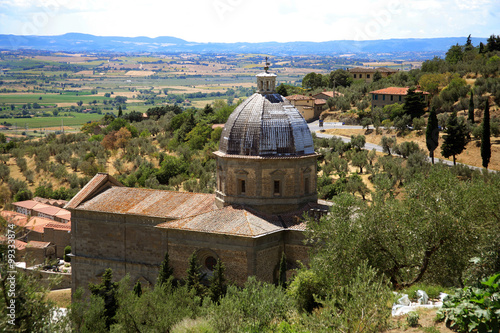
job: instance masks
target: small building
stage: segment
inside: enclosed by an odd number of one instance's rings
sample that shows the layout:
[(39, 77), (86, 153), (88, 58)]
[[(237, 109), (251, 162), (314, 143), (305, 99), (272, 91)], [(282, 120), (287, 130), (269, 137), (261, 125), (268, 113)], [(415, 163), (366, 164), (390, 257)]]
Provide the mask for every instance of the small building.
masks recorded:
[(26, 246), (25, 251), (26, 251), (25, 256), (25, 260), (27, 263), (27, 265), (36, 265), (44, 263), (46, 259), (51, 260), (56, 259), (56, 254), (55, 245), (51, 245), (50, 242), (34, 241), (29, 241)]
[[(16, 210), (16, 212), (29, 216), (34, 216), (43, 217), (55, 221), (59, 222), (66, 223), (70, 222), (71, 218), (71, 213), (67, 210), (63, 208), (49, 204), (43, 203), (39, 201), (33, 200), (26, 200), (23, 201), (12, 203)], [(58, 201), (56, 204), (60, 204)]]
[(317, 103), (315, 98), (310, 95), (309, 96), (297, 94), (295, 95), (287, 96), (286, 99), (291, 102), (291, 103), (300, 113), (307, 122), (312, 121), (318, 119), (320, 115), (323, 110), (323, 105), (326, 105), (326, 100), (322, 105), (321, 102)]
[[(409, 87), (390, 87), (386, 88), (373, 91), (369, 92), (372, 96), (371, 102), (372, 106), (372, 110), (376, 107), (383, 107), (387, 105), (398, 103), (403, 104), (408, 93)], [(423, 94), (424, 101), (427, 105), (429, 93), (416, 88), (415, 92)]]
[(44, 226), (44, 235), (43, 237), (44, 241), (49, 242), (56, 247), (56, 256), (59, 258), (63, 258), (64, 254), (64, 247), (71, 245), (71, 223), (64, 224), (60, 223), (53, 222)]
[(385, 67), (372, 68), (356, 67), (357, 68), (352, 68), (347, 70), (353, 75), (354, 80), (362, 79), (366, 82), (371, 82), (373, 81), (373, 77), (376, 72), (380, 73), (382, 77), (387, 77), (399, 71)]
[(316, 99), (320, 99), (327, 100), (334, 97), (335, 95), (335, 98), (342, 96), (343, 96), (343, 94), (337, 91), (328, 91), (324, 90), (324, 91), (314, 95), (312, 97)]

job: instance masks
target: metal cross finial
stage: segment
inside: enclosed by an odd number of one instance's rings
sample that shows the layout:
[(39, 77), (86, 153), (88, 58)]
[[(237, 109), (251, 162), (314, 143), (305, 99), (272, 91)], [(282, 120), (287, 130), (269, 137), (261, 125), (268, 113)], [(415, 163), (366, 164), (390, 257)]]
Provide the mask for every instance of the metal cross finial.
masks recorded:
[(268, 58), (266, 55), (265, 60), (265, 66), (264, 68), (266, 73), (268, 72), (269, 66)]

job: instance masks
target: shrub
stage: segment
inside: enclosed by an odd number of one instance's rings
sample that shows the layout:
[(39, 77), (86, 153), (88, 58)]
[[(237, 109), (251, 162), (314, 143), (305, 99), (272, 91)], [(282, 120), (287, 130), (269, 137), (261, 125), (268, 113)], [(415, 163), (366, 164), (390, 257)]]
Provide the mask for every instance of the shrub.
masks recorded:
[(72, 253), (71, 252), (71, 245), (70, 247), (69, 245), (64, 248), (64, 261), (67, 262), (71, 262), (71, 258), (68, 254)]
[(417, 327), (418, 325), (419, 315), (417, 312), (413, 311), (412, 311), (408, 313), (406, 319), (407, 322), (410, 327)]
[(478, 287), (467, 287), (463, 289), (459, 289), (455, 294), (447, 297), (443, 303), (442, 307), (437, 313), (438, 320), (443, 320), (452, 327), (461, 332), (469, 332), (476, 330), (479, 332), (498, 332), (500, 327), (499, 323), (500, 315), (500, 298), (498, 297), (500, 290), (500, 272), (483, 280)]

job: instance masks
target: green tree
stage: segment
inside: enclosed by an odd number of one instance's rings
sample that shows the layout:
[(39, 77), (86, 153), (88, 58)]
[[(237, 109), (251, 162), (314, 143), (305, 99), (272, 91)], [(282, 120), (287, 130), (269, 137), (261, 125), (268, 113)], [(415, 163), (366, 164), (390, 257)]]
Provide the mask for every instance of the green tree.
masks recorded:
[[(6, 263), (2, 263), (0, 269), (0, 313), (1, 317), (0, 322), (0, 331), (9, 332), (53, 332), (57, 331), (53, 325), (53, 316), (56, 310), (55, 305), (46, 298), (50, 288), (45, 287), (35, 276), (37, 274), (26, 274), (21, 270), (16, 271), (15, 267), (11, 267)], [(17, 271), (14, 273), (10, 272)]]
[(393, 148), (396, 144), (396, 138), (389, 137), (383, 136), (381, 139), (380, 146), (382, 146), (383, 152), (387, 153), (388, 155), (392, 155), (392, 150)]
[(468, 113), (468, 119), (473, 125), (474, 121), (474, 105), (473, 96), (473, 92), (471, 89), (471, 94), (469, 102)]
[(432, 108), (429, 115), (426, 131), (426, 146), (429, 151), (429, 155), (432, 161), (432, 164), (434, 164), (434, 150), (438, 147), (439, 141), (439, 134), (438, 121), (435, 110), (436, 109)]
[(204, 292), (204, 288), (201, 282), (202, 278), (201, 272), (200, 270), (201, 268), (198, 262), (198, 259), (194, 251), (188, 259), (188, 267), (186, 281), (186, 285), (189, 291), (193, 291), (197, 296), (201, 296)]
[(382, 78), (382, 76), (380, 72), (378, 71), (376, 71), (373, 76), (373, 82), (376, 82), (381, 80)]
[(212, 275), (209, 280), (210, 280), (209, 294), (212, 302), (219, 304), (220, 299), (224, 297), (226, 293), (227, 287), (225, 283), (225, 277), (224, 275), (225, 267), (221, 260), (218, 258)]
[(122, 117), (123, 115), (123, 113), (121, 105), (119, 105), (118, 113), (118, 117)]
[(278, 286), (280, 286), (283, 288), (287, 287), (286, 286), (286, 271), (287, 269), (286, 256), (284, 252), (282, 252), (282, 255), (279, 263), (278, 278)]
[(105, 271), (102, 277), (100, 284), (89, 284), (89, 289), (92, 295), (99, 297), (104, 301), (105, 308), (104, 313), (106, 328), (109, 329), (112, 324), (115, 323), (115, 315), (118, 308), (117, 295), (117, 291), (119, 287), (119, 283), (115, 282), (112, 282), (112, 275), (113, 277), (112, 269), (108, 268)]
[(284, 97), (288, 96), (288, 93), (286, 87), (282, 82), (278, 87), (277, 89), (277, 93)]
[(134, 285), (133, 292), (137, 297), (141, 297), (142, 295), (142, 285), (140, 281), (136, 281), (138, 282)]
[(425, 104), (423, 100), (423, 93), (419, 93), (415, 92), (415, 88), (409, 88), (407, 93), (403, 107), (405, 113), (411, 116), (411, 121), (415, 118), (421, 117), (424, 113)]
[(173, 269), (170, 265), (170, 261), (168, 252), (166, 252), (165, 255), (164, 259), (161, 264), (159, 271), (156, 284), (159, 286), (167, 284), (170, 280), (171, 277), (173, 277)]
[(463, 60), (463, 47), (457, 44), (455, 45), (451, 46), (449, 50), (447, 52), (445, 58), (446, 62), (452, 65), (453, 65)]
[(329, 76), (329, 87), (332, 88), (340, 86), (347, 87), (351, 85), (353, 81), (353, 78), (351, 73), (343, 69), (337, 69), (339, 70), (332, 71)]
[(443, 139), (441, 150), (442, 155), (447, 158), (453, 155), (453, 162), (456, 166), (456, 156), (462, 153), (466, 146), (467, 142), (467, 130), (464, 125), (458, 121), (457, 112), (455, 111), (448, 119), (445, 132), (446, 134)]
[(490, 161), (491, 155), (491, 146), (490, 135), (491, 137), (490, 128), (490, 120), (489, 103), (489, 99), (486, 100), (484, 115), (482, 126), (481, 151), (482, 163), (483, 167), (487, 169)]

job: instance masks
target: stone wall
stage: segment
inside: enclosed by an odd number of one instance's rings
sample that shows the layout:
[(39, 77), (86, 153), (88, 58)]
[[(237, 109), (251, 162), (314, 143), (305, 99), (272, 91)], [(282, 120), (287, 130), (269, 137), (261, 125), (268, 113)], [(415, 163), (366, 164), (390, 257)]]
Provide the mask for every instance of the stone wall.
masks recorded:
[(71, 244), (71, 234), (69, 230), (58, 229), (50, 228), (44, 228), (44, 241), (49, 242), (56, 245), (56, 256), (59, 258), (63, 258), (64, 254), (64, 248)]
[[(217, 198), (219, 206), (230, 204), (243, 204), (252, 206), (261, 211), (276, 214), (297, 209), (308, 202), (313, 202), (317, 201), (316, 184), (316, 155), (312, 155), (299, 157), (263, 159), (259, 157), (240, 158), (228, 155), (217, 155), (218, 171), (220, 177), (218, 177)], [(245, 181), (246, 192), (242, 193), (240, 182)], [(275, 181), (279, 182), (280, 192), (275, 192)]]

